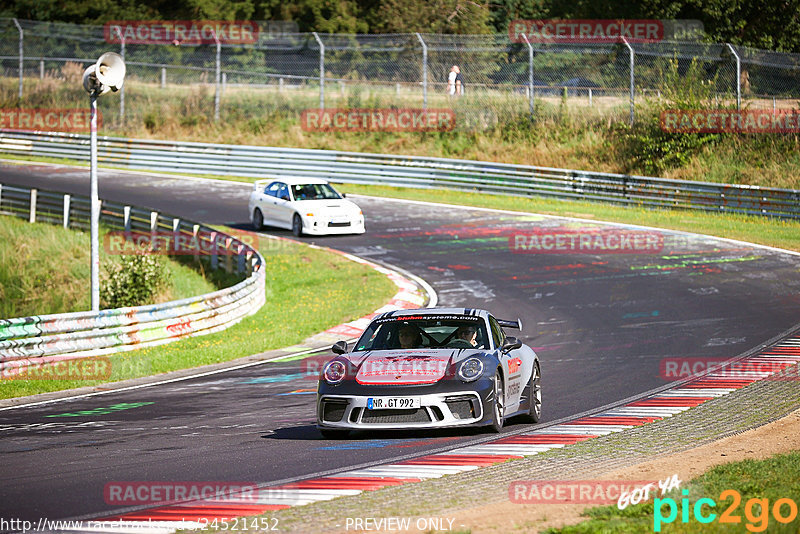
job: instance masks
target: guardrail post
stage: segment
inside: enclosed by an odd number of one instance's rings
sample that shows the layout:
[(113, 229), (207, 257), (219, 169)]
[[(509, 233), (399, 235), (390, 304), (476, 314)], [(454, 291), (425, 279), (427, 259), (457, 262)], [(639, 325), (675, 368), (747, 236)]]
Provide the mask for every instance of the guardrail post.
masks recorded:
[(320, 98), (320, 109), (325, 109), (324, 92), (324, 79), (325, 75), (324, 71), (325, 59), (325, 48), (324, 44), (316, 32), (312, 32), (314, 37), (320, 48), (319, 67)]
[(178, 246), (179, 246), (180, 229), (181, 219), (179, 218), (173, 218), (172, 224), (173, 232), (173, 247), (172, 247), (175, 252), (179, 252)]
[(224, 245), (225, 254), (224, 265), (224, 270), (228, 273), (232, 273), (232, 257), (231, 244), (232, 238), (226, 238)]
[(216, 271), (219, 267), (218, 246), (218, 234), (216, 231), (212, 231), (210, 235), (211, 245), (211, 269)]
[(131, 208), (130, 206), (123, 206), (123, 217), (124, 231), (128, 234), (131, 230), (131, 220), (130, 216)]
[(246, 260), (245, 264), (246, 270), (246, 276), (249, 277), (252, 275), (253, 271), (253, 259), (254, 255), (251, 251), (246, 254)]
[(202, 243), (199, 232), (200, 232), (200, 224), (194, 224), (192, 228), (193, 241), (196, 245), (198, 250), (196, 255), (195, 253), (195, 261), (198, 262), (200, 261), (203, 251), (202, 247)]
[(634, 50), (628, 42), (626, 38), (622, 36), (622, 41), (629, 50), (629, 64), (630, 68), (629, 81), (630, 116), (629, 123), (632, 127), (634, 123), (635, 88), (634, 90), (634, 58), (635, 54)]
[(16, 18), (12, 18), (13, 22), (18, 30), (19, 34), (19, 41), (18, 45), (19, 57), (19, 85), (18, 94), (20, 101), (23, 96), (24, 58), (24, 32), (21, 26)]
[(68, 194), (64, 194), (63, 201), (63, 226), (65, 229), (69, 227), (70, 217), (70, 213), (71, 195)]
[(736, 63), (736, 90), (737, 106), (737, 110), (741, 110), (741, 61), (740, 57), (730, 43), (726, 43), (726, 45), (732, 54), (735, 59)]
[(533, 76), (533, 48), (526, 35), (523, 32), (522, 36), (528, 48), (529, 56), (529, 109), (530, 117), (533, 118), (534, 110), (534, 99)]
[(237, 247), (237, 273), (243, 273), (245, 270), (245, 259), (244, 248), (245, 248), (243, 244), (239, 244)]
[(151, 210), (150, 217), (150, 230), (151, 238), (150, 249), (155, 250), (156, 245), (158, 222), (159, 213)]
[(419, 33), (417, 31), (416, 35), (423, 49), (422, 74), (423, 102), (423, 109), (426, 110), (427, 108), (427, 100), (428, 78), (427, 74), (428, 52), (427, 46)]
[(30, 206), (29, 219), (29, 223), (35, 223), (36, 219), (37, 194), (37, 189), (31, 189), (30, 194)]

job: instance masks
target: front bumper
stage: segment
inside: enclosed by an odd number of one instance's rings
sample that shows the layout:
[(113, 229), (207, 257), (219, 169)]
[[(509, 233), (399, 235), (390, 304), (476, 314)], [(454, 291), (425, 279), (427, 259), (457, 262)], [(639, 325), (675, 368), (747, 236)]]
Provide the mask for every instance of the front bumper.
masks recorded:
[(301, 217), (303, 221), (303, 233), (310, 235), (326, 235), (349, 234), (360, 234), (365, 233), (365, 225), (363, 217), (350, 218), (346, 224), (338, 222), (333, 222), (329, 219), (323, 218), (317, 218)]
[[(488, 406), (487, 401), (493, 390), (491, 385), (483, 390), (466, 389), (418, 394), (412, 391), (387, 391), (383, 388), (370, 395), (356, 395), (334, 392), (319, 393), (317, 401), (317, 425), (321, 428), (358, 430), (379, 429), (419, 429), (473, 426), (482, 426), (491, 422), (491, 413), (483, 407)], [(375, 396), (406, 396), (420, 397), (421, 407), (417, 409), (394, 409), (372, 410), (367, 409), (368, 399)]]

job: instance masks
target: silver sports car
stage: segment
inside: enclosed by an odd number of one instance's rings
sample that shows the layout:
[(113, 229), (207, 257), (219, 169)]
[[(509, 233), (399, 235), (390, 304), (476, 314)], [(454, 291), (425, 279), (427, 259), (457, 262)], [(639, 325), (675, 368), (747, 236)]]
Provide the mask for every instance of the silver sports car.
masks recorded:
[(532, 422), (538, 422), (541, 416), (540, 368), (537, 354), (517, 339), (506, 335), (503, 328), (522, 329), (521, 321), (498, 320), (485, 310), (458, 308), (431, 308), (388, 312), (376, 316), (350, 352), (345, 341), (337, 342), (332, 349), (336, 356), (324, 365), (319, 380), (317, 399), (317, 426), (325, 437), (342, 437), (351, 430), (368, 429), (409, 429), (472, 426), (487, 426), (499, 432), (506, 418), (519, 415)]

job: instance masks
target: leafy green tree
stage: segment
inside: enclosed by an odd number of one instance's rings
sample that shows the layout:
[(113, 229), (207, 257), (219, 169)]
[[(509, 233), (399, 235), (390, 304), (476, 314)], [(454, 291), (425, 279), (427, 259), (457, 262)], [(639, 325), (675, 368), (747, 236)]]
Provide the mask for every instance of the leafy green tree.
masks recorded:
[(386, 33), (412, 33), (479, 34), (495, 32), (490, 23), (490, 11), (488, 2), (482, 2), (470, 0), (381, 0), (373, 25), (374, 31)]

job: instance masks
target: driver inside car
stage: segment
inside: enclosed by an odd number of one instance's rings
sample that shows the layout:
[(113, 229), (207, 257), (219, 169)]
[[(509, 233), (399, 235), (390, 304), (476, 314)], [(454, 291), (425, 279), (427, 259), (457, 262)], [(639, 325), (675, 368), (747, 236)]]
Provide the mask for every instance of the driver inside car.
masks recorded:
[(458, 328), (456, 332), (456, 339), (465, 341), (474, 347), (477, 346), (477, 327), (470, 325), (465, 325)]
[(398, 336), (400, 347), (404, 349), (419, 348), (422, 344), (422, 337), (417, 328), (409, 324), (403, 324), (399, 329)]

